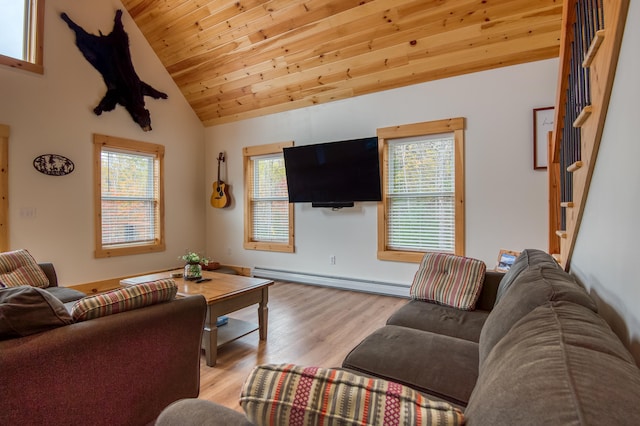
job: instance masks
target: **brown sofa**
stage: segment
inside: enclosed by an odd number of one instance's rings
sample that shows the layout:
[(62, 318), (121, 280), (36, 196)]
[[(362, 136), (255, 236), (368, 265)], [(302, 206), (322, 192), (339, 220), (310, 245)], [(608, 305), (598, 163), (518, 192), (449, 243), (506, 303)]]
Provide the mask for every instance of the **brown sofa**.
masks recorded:
[[(200, 349), (206, 307), (204, 297), (192, 296), (80, 322), (73, 323), (22, 337), (0, 339), (0, 380), (3, 392), (0, 402), (0, 425), (41, 424), (142, 425), (152, 423), (164, 407), (181, 398), (197, 397), (199, 390)], [(45, 291), (63, 300), (78, 296), (72, 290), (57, 286), (53, 265), (43, 267), (50, 280), (50, 287)]]
[[(365, 338), (345, 358), (341, 367), (361, 375), (380, 378), (406, 385), (433, 400), (444, 401), (463, 410), (466, 425), (640, 425), (640, 372), (631, 355), (597, 312), (597, 307), (586, 291), (558, 266), (551, 256), (539, 250), (525, 250), (506, 275), (487, 271), (476, 311), (465, 311), (416, 300), (410, 301), (391, 316), (386, 325)], [(182, 400), (167, 408), (158, 419), (158, 425), (191, 424), (191, 420), (207, 420), (203, 424), (214, 424), (225, 412), (227, 425), (233, 419), (239, 424), (246, 424), (246, 417), (213, 403)]]
[[(463, 409), (467, 425), (553, 425), (640, 424), (640, 372), (632, 356), (597, 312), (597, 306), (585, 290), (560, 268), (552, 257), (540, 250), (525, 250), (495, 289), (495, 301), (490, 311), (485, 311), (483, 301), (478, 311), (466, 312), (417, 301), (410, 302), (389, 318), (387, 325), (368, 336), (344, 360), (343, 367), (408, 385), (430, 397), (447, 401)], [(483, 290), (494, 292), (495, 279), (488, 279)]]

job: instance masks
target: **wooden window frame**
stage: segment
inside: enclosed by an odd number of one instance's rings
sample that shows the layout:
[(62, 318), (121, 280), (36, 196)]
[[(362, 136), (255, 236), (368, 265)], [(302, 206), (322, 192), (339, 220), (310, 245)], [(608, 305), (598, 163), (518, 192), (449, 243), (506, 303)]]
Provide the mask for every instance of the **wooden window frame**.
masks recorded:
[(0, 64), (40, 74), (44, 73), (43, 55), (44, 37), (44, 24), (45, 0), (30, 0), (30, 8), (29, 6), (30, 16), (28, 17), (27, 42), (27, 53), (28, 59), (24, 60), (3, 55), (0, 54)]
[[(95, 257), (99, 258), (140, 254), (147, 253), (160, 252), (165, 250), (165, 238), (164, 219), (165, 215), (164, 204), (164, 154), (165, 150), (163, 145), (97, 134), (94, 134), (94, 202), (95, 218), (94, 222), (95, 230)], [(102, 212), (101, 177), (101, 155), (104, 147), (121, 150), (126, 152), (150, 154), (155, 156), (159, 166), (158, 187), (157, 224), (156, 222), (157, 236), (153, 243), (143, 243), (121, 244), (114, 246), (102, 244)]]
[(378, 247), (377, 258), (381, 260), (408, 262), (420, 262), (425, 252), (393, 250), (387, 248), (387, 235), (388, 225), (387, 221), (388, 197), (387, 183), (389, 176), (388, 143), (393, 139), (440, 134), (445, 133), (452, 133), (454, 137), (455, 151), (455, 217), (454, 254), (463, 256), (465, 252), (465, 199), (464, 190), (465, 186), (464, 177), (464, 138), (465, 118), (453, 118), (441, 120), (403, 125), (377, 129), (377, 134), (379, 141), (378, 145), (382, 168), (382, 200), (378, 205)]
[(266, 155), (282, 153), (283, 148), (295, 145), (293, 141), (283, 142), (243, 148), (244, 191), (245, 196), (244, 221), (244, 237), (243, 248), (250, 250), (256, 250), (293, 253), (295, 240), (294, 235), (294, 205), (289, 202), (288, 213), (289, 217), (288, 226), (288, 241), (285, 243), (252, 241), (251, 237), (252, 233), (252, 215), (251, 204), (253, 189), (253, 176), (252, 157)]

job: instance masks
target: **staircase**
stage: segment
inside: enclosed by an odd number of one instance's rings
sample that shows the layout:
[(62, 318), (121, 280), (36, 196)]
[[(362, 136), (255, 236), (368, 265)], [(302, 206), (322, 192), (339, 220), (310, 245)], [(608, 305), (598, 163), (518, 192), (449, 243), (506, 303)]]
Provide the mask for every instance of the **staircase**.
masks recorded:
[(628, 8), (629, 0), (564, 0), (557, 96), (555, 107), (555, 129), (549, 136), (549, 251), (568, 270), (579, 230), (606, 118)]

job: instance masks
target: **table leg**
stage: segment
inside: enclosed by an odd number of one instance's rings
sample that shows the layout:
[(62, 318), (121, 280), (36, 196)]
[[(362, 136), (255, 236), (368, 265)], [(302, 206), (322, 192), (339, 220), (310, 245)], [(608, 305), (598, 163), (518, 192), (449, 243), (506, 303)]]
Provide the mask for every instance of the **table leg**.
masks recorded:
[(260, 340), (267, 340), (268, 316), (268, 287), (262, 288), (262, 295), (261, 300), (259, 303), (258, 310), (259, 334)]
[(205, 351), (206, 361), (206, 365), (210, 367), (215, 366), (217, 359), (217, 340), (218, 335), (217, 320), (217, 316), (215, 310), (213, 309), (213, 305), (207, 305), (207, 313), (205, 323), (205, 328), (203, 334), (203, 344)]

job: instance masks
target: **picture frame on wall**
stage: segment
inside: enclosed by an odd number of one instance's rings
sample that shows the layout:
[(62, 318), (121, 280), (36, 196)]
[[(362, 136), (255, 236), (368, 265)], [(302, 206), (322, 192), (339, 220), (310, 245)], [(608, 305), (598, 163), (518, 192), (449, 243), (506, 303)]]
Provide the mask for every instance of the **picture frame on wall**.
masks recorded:
[(533, 154), (534, 162), (533, 166), (534, 170), (546, 170), (548, 161), (548, 150), (547, 148), (548, 132), (553, 131), (555, 115), (555, 107), (544, 107), (542, 108), (537, 108), (533, 110)]
[(499, 253), (497, 263), (495, 270), (499, 272), (508, 272), (518, 256), (520, 255), (520, 252), (516, 251), (502, 249)]

